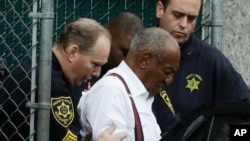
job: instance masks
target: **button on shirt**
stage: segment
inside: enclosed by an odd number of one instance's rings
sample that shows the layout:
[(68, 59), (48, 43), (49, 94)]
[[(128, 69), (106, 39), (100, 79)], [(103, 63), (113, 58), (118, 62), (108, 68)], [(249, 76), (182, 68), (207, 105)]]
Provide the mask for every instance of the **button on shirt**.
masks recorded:
[(135, 125), (135, 121), (131, 103), (128, 94), (122, 81), (115, 76), (110, 76), (111, 73), (116, 73), (122, 76), (131, 91), (131, 95), (134, 101), (138, 111), (143, 129), (144, 141), (157, 141), (161, 138), (160, 133), (160, 129), (152, 112), (151, 107), (153, 101), (153, 97), (149, 97), (149, 93), (148, 92), (142, 83), (123, 60), (118, 67), (113, 69), (109, 71), (87, 92), (82, 96), (79, 102), (78, 107), (78, 113), (79, 113), (83, 128), (81, 132), (83, 136), (92, 128), (93, 133), (92, 140), (96, 140), (100, 133), (110, 126), (113, 123), (115, 123), (117, 127), (115, 133), (123, 131), (127, 132), (128, 134), (127, 138), (123, 141), (134, 141), (135, 139), (134, 131)]

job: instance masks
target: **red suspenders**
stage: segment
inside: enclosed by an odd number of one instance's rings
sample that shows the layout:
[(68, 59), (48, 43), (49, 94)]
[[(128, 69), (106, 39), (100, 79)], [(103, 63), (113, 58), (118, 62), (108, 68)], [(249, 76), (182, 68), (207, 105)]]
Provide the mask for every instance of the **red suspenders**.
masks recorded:
[(115, 73), (112, 73), (108, 75), (115, 76), (121, 80), (125, 87), (131, 101), (132, 106), (135, 120), (135, 141), (144, 141), (143, 133), (140, 119), (138, 112), (136, 108), (136, 106), (130, 94), (131, 94), (131, 93), (125, 81), (119, 74)]

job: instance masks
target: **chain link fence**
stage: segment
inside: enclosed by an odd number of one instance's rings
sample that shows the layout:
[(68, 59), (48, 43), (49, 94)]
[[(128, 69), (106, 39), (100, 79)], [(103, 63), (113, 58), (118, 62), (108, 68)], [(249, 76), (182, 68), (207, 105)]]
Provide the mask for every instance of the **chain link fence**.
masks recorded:
[[(33, 136), (35, 132), (35, 124), (33, 114), (36, 110), (32, 111), (26, 106), (27, 102), (31, 102), (35, 99), (30, 96), (32, 95), (37, 97), (37, 94), (31, 92), (37, 87), (34, 86), (27, 90), (20, 89), (23, 81), (27, 80), (35, 83), (35, 80), (31, 76), (32, 69), (27, 70), (23, 68), (22, 76), (23, 74), (25, 79), (14, 78), (9, 74), (18, 67), (21, 67), (21, 62), (26, 61), (37, 61), (33, 59), (40, 54), (40, 45), (41, 31), (46, 29), (41, 29), (41, 19), (32, 19), (30, 15), (32, 13), (40, 12), (42, 8), (42, 2), (34, 0), (0, 0), (0, 58), (0, 128), (0, 141), (6, 141), (16, 138), (20, 141), (33, 140)], [(54, 7), (53, 36), (52, 43), (56, 38), (66, 24), (79, 18), (80, 17), (86, 17), (95, 19), (104, 25), (108, 22), (111, 17), (122, 11), (129, 11), (134, 13), (142, 19), (146, 27), (154, 26), (157, 25), (158, 21), (155, 17), (155, 7), (157, 1), (147, 0), (82, 0), (84, 1), (76, 0), (54, 0)], [(204, 19), (201, 12), (199, 17), (197, 27), (195, 31), (198, 36), (204, 39), (209, 39), (209, 34), (202, 34), (202, 31), (207, 28), (206, 24), (202, 24)], [(11, 85), (15, 86), (14, 91), (8, 91), (7, 88), (2, 83), (6, 81), (11, 81)], [(4, 110), (8, 100), (11, 103), (8, 108), (9, 110)], [(19, 121), (12, 121), (13, 116), (18, 117)], [(20, 134), (24, 132), (31, 136), (25, 137)], [(27, 113), (20, 112), (23, 108), (27, 108)], [(12, 94), (17, 90), (20, 94), (17, 96)], [(206, 11), (207, 16), (212, 11)]]

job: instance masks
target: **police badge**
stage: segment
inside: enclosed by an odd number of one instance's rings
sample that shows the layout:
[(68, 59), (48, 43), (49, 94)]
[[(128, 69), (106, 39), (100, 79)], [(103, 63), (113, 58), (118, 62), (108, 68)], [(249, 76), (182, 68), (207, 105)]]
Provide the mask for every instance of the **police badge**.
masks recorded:
[(64, 127), (68, 127), (72, 122), (74, 118), (74, 110), (72, 100), (70, 97), (60, 97), (56, 98), (51, 98), (51, 107), (53, 115), (57, 122)]
[(185, 88), (189, 89), (191, 93), (195, 90), (197, 90), (198, 92), (199, 88), (199, 84), (201, 83), (202, 79), (202, 77), (198, 74), (196, 74), (192, 73), (194, 74), (189, 74), (186, 78), (187, 82), (187, 86), (186, 84)]

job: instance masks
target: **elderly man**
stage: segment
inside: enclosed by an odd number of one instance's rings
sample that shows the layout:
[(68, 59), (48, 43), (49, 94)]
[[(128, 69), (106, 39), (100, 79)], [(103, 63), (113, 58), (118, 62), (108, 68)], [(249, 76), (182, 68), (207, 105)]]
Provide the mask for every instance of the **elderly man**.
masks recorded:
[(88, 91), (82, 96), (78, 105), (78, 111), (79, 111), (83, 128), (82, 132), (83, 136), (91, 130), (93, 131), (93, 140), (96, 140), (100, 133), (114, 122), (117, 126), (115, 133), (123, 131), (127, 132), (129, 136), (124, 140), (131, 141), (140, 140), (144, 137), (144, 141), (156, 141), (160, 139), (160, 129), (151, 110), (151, 105), (153, 101), (153, 97), (163, 88), (165, 84), (171, 84), (174, 73), (179, 68), (180, 54), (180, 50), (177, 41), (166, 31), (160, 28), (153, 27), (151, 28), (147, 28), (135, 35), (131, 43), (129, 51), (126, 57), (118, 66), (110, 70)]

